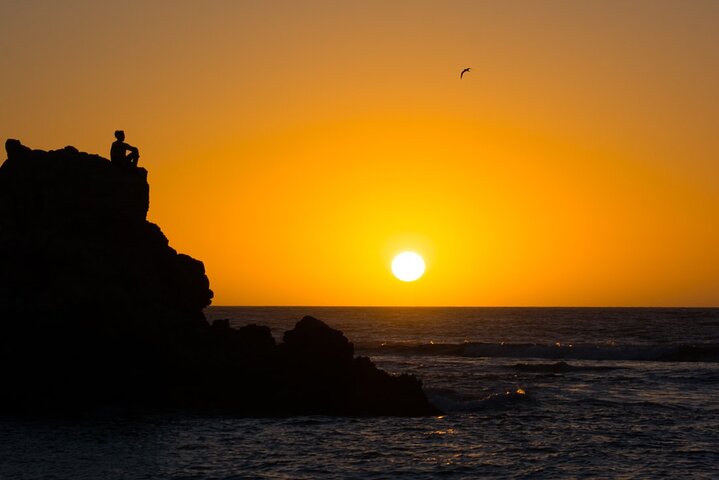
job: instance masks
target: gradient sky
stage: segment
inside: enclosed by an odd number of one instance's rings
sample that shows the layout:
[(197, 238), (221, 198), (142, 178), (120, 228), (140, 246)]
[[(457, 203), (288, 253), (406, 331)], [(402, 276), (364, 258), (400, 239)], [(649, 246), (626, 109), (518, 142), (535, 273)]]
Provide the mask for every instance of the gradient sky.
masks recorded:
[[(108, 157), (114, 129), (125, 129), (128, 143), (138, 146), (151, 184), (150, 220), (160, 225), (174, 248), (204, 261), (218, 305), (637, 305), (719, 306), (719, 2), (715, 1), (220, 1), (0, 1), (0, 137), (17, 138), (32, 148), (54, 149), (69, 145)], [(401, 283), (390, 274), (390, 258), (401, 250), (415, 250), (427, 259), (426, 276), (414, 283)], [(459, 72), (466, 66), (474, 69), (460, 81)]]

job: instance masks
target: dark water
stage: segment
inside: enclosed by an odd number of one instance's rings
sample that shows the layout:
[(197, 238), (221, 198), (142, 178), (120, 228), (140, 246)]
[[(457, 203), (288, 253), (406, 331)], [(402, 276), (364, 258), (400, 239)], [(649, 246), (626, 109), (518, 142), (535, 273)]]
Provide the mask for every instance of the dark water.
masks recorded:
[(355, 344), (358, 354), (370, 355), (379, 366), (391, 372), (411, 372), (422, 378), (429, 397), (448, 414), (435, 418), (350, 418), (304, 417), (281, 419), (249, 419), (190, 415), (168, 412), (158, 415), (125, 412), (90, 414), (82, 418), (42, 420), (0, 419), (0, 478), (134, 479), (277, 478), (577, 478), (719, 478), (719, 309), (313, 308), (214, 308), (207, 310), (209, 319), (229, 318), (236, 327), (252, 322), (270, 325), (278, 338), (305, 314), (311, 314), (342, 330)]

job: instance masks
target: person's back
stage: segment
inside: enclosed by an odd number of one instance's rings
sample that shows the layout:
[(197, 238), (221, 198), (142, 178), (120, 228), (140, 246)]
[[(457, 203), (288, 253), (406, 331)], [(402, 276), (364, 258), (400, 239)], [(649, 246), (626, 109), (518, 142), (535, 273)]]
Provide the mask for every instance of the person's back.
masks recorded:
[[(124, 142), (125, 136), (124, 131), (118, 129), (115, 133), (116, 141), (112, 143), (110, 151), (110, 159), (113, 164), (120, 166), (136, 166), (139, 158), (139, 150), (136, 148)], [(128, 150), (132, 153), (125, 155)]]
[(119, 140), (117, 140), (111, 144), (110, 156), (111, 162), (116, 163), (123, 163), (125, 159), (126, 155), (125, 154), (126, 150), (125, 143)]

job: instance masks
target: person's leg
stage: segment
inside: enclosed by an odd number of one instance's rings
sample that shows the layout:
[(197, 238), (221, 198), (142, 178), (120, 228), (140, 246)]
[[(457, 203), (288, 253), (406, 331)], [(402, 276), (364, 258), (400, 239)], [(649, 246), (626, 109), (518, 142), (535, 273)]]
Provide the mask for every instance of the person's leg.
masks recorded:
[(138, 161), (139, 157), (139, 153), (137, 152), (131, 152), (126, 158), (131, 166), (137, 166)]

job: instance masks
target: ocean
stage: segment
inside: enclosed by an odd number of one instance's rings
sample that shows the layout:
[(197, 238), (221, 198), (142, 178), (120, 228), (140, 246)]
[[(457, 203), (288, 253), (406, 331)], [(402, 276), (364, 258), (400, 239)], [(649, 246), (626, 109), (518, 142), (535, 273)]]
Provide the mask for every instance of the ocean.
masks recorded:
[(303, 315), (312, 315), (340, 330), (354, 343), (356, 354), (370, 356), (378, 366), (392, 373), (413, 373), (422, 379), (426, 394), (446, 415), (420, 418), (343, 418), (320, 416), (280, 418), (245, 418), (171, 411), (156, 412), (102, 411), (74, 417), (0, 418), (0, 479), (330, 479), (619, 478), (719, 478), (719, 309), (631, 308), (357, 308), (304, 307), (212, 307), (205, 311), (209, 320), (228, 319), (234, 327), (254, 323), (270, 326), (278, 341)]

